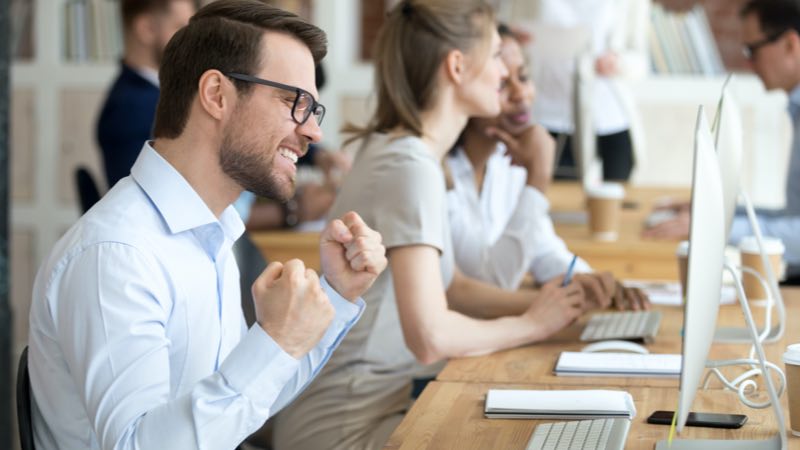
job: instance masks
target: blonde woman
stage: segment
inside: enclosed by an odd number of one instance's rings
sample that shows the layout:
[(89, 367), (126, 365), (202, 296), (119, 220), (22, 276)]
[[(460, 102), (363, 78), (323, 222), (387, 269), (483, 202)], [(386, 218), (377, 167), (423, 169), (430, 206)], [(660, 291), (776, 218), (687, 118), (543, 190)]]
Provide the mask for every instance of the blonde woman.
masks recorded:
[(390, 267), (364, 296), (367, 306), (361, 320), (349, 333), (318, 378), (297, 400), (276, 419), (275, 449), (381, 449), (409, 406), (412, 379), (421, 367), (447, 358), (482, 354), (543, 340), (572, 322), (584, 309), (584, 294), (578, 283), (561, 288), (559, 280), (545, 285), (540, 292), (506, 291), (465, 277), (455, 268), (448, 220), (442, 160), (471, 116), (491, 117), (500, 113), (500, 90), (507, 71), (500, 57), (500, 40), (491, 8), (482, 1), (417, 0), (400, 2), (389, 14), (376, 46), (377, 111), (368, 126), (357, 134), (354, 142), (360, 149), (331, 212), (355, 210), (383, 236)]

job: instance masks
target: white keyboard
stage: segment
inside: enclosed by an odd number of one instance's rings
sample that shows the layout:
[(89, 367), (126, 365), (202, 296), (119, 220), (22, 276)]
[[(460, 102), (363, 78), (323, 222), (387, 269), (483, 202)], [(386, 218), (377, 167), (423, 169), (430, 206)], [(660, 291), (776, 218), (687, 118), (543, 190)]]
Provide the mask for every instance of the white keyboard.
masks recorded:
[(525, 450), (623, 450), (630, 425), (630, 419), (620, 418), (606, 418), (600, 419), (547, 423), (540, 424), (535, 429)]
[(612, 339), (641, 340), (646, 343), (652, 342), (657, 334), (661, 318), (661, 311), (626, 311), (624, 312), (613, 312), (596, 314), (591, 317), (581, 336), (581, 341), (594, 341)]

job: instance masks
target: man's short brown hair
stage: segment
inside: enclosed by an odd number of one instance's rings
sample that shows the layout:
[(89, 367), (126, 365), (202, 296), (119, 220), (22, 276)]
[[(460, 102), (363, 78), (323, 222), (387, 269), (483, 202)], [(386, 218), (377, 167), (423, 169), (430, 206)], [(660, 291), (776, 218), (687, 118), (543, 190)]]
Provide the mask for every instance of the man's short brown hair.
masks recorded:
[[(168, 10), (171, 3), (179, 0), (121, 0), (120, 7), (121, 16), (124, 29), (129, 30), (135, 19), (141, 15), (153, 12), (164, 12)], [(197, 6), (197, 0), (189, 0), (193, 3)]]
[(800, 34), (800, 0), (749, 0), (740, 11), (740, 17), (743, 18), (751, 14), (755, 14), (759, 22), (760, 27), (763, 33), (769, 36), (784, 32), (791, 29), (794, 30)]
[[(265, 31), (281, 32), (296, 37), (308, 47), (316, 64), (324, 57), (327, 51), (327, 39), (325, 33), (317, 27), (306, 22), (294, 14), (266, 4), (258, 0), (218, 0), (199, 10), (191, 19), (188, 25), (177, 32), (170, 41), (165, 50), (159, 73), (161, 92), (157, 108), (153, 134), (157, 138), (176, 138), (182, 133), (188, 119), (191, 104), (198, 91), (198, 84), (203, 72), (213, 69), (226, 73), (256, 74), (264, 62), (261, 58), (261, 45)], [(239, 93), (247, 95), (251, 88), (249, 84), (233, 80)]]

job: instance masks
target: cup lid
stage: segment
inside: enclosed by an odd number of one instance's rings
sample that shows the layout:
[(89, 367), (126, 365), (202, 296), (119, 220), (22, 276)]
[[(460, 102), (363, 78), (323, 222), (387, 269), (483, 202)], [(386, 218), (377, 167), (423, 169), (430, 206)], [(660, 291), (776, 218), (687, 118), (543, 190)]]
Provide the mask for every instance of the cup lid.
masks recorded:
[(796, 344), (792, 344), (788, 346), (783, 356), (784, 363), (800, 365), (800, 343)]
[(688, 256), (689, 250), (689, 242), (688, 240), (684, 240), (679, 243), (676, 249), (676, 255), (679, 256)]
[(620, 199), (624, 198), (625, 192), (623, 185), (621, 183), (606, 182), (588, 186), (586, 188), (586, 192), (588, 196), (597, 198), (616, 199)]
[[(764, 249), (767, 254), (782, 254), (786, 251), (784, 245), (779, 238), (766, 237), (762, 237), (762, 242), (764, 246)], [(748, 253), (759, 254), (760, 250), (755, 236), (746, 236), (739, 242), (739, 251)]]

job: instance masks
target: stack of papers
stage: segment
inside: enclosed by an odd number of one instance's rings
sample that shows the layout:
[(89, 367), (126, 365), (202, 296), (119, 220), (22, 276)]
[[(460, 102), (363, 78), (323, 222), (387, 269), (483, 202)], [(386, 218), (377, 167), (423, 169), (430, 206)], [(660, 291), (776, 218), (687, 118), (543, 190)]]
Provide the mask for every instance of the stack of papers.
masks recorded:
[(557, 362), (555, 370), (556, 375), (587, 376), (630, 376), (653, 377), (679, 377), (681, 369), (681, 354), (645, 354), (623, 353), (604, 353), (562, 352)]
[(636, 414), (635, 406), (631, 395), (624, 391), (598, 390), (512, 390), (490, 389), (487, 394), (485, 405), (485, 417), (490, 418), (558, 419), (578, 419), (615, 418), (619, 417), (632, 419)]

